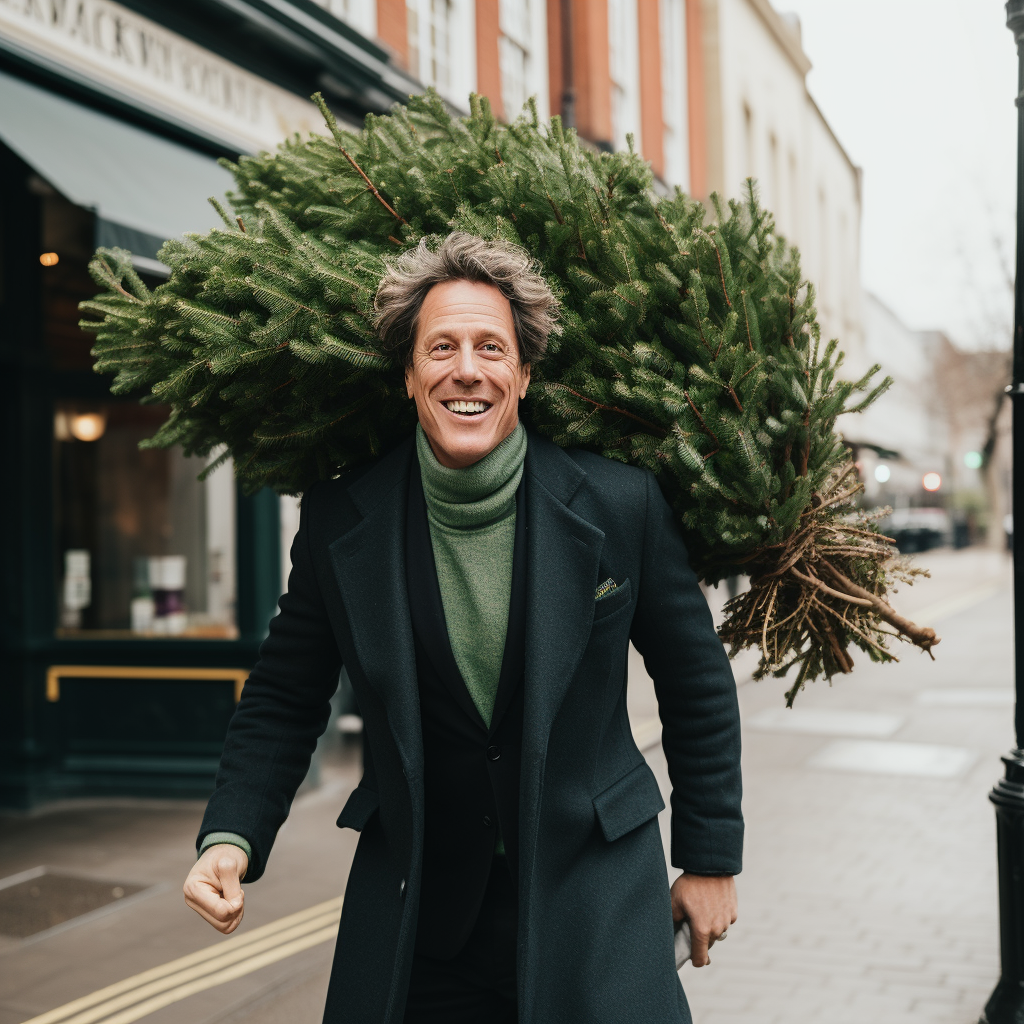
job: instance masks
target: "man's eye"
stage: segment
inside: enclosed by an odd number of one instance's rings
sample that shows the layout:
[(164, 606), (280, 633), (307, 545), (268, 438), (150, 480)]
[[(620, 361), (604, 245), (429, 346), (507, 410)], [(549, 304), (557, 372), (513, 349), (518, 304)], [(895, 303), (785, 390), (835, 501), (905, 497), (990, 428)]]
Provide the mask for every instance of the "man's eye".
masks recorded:
[(485, 343), (483, 347), (486, 351), (496, 352), (500, 351), (500, 347), (495, 343)]
[(448, 343), (441, 343), (435, 347), (435, 351), (442, 351), (446, 352), (452, 350), (452, 346)]

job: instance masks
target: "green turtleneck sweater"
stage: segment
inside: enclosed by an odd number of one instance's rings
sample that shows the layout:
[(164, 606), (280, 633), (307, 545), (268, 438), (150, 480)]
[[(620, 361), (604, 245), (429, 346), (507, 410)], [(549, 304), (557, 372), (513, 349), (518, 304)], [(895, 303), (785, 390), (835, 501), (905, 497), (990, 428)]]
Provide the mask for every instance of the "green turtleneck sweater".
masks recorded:
[[(449, 469), (438, 462), (421, 427), (417, 426), (417, 448), (435, 563), (449, 637), (454, 657), (474, 703), (489, 728), (498, 686), (506, 636), (511, 592), (516, 514), (516, 492), (522, 476), (527, 440), (525, 429), (521, 424), (485, 458), (464, 469)], [(244, 837), (227, 832), (209, 834), (203, 841), (199, 854), (216, 843), (239, 846), (251, 859), (251, 849)], [(496, 843), (496, 852), (504, 853), (500, 835)]]
[(526, 432), (521, 424), (481, 461), (463, 469), (451, 469), (439, 463), (421, 427), (417, 427), (417, 451), (427, 508), (433, 552), (451, 648), (460, 673), (484, 722), (490, 726), (504, 651), (511, 591), (517, 491), (522, 475), (527, 442)]

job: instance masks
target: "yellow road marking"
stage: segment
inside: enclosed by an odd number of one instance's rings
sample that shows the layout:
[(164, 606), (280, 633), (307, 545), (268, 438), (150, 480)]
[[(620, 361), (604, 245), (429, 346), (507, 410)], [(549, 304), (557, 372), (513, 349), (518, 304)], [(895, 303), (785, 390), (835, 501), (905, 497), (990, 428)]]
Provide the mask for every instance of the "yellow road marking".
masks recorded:
[[(84, 1024), (100, 1020), (115, 1011), (171, 986), (183, 987), (194, 983), (195, 978), (217, 972), (213, 977), (244, 968), (238, 976), (299, 951), (283, 952), (297, 943), (307, 942), (313, 935), (320, 936), (301, 949), (325, 941), (337, 932), (337, 920), (340, 915), (342, 898), (338, 897), (285, 917), (240, 936), (231, 938), (128, 978), (33, 1018), (23, 1024)], [(210, 987), (232, 979), (228, 976), (212, 982), (209, 977), (202, 980)]]
[(282, 933), (275, 933), (258, 942), (242, 947), (232, 947), (227, 953), (138, 987), (67, 1019), (63, 1024), (90, 1024), (107, 1018), (109, 1014), (139, 1002), (144, 999), (188, 983), (204, 975), (209, 975), (240, 961), (251, 962), (250, 958), (268, 951), (273, 952), (292, 940), (299, 940), (311, 933), (320, 931), (327, 927), (337, 930), (338, 912), (332, 912), (286, 930)]
[(339, 926), (335, 924), (305, 937), (278, 947), (254, 958), (225, 969), (213, 975), (190, 982), (104, 1020), (103, 1024), (129, 1024), (162, 1008), (202, 991), (241, 977), (312, 947), (335, 938)]

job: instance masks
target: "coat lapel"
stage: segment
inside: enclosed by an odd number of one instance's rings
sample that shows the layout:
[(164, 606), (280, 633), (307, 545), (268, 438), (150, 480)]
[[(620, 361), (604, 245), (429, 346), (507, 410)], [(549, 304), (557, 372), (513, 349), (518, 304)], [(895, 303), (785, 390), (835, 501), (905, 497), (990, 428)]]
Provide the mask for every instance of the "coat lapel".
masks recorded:
[(329, 546), (334, 573), (342, 597), (360, 667), (386, 707), (391, 728), (408, 777), (417, 779), (422, 773), (423, 756), (414, 644), (407, 589), (405, 558), (407, 490), (413, 452), (411, 439), (384, 457), (347, 490), (361, 518)]
[(521, 850), (524, 870), (520, 877), (528, 889), (539, 817), (541, 783), (550, 730), (588, 642), (594, 614), (594, 597), (605, 534), (567, 507), (586, 475), (567, 454), (547, 440), (531, 433), (526, 458), (526, 472), (529, 478), (527, 513), (527, 600), (523, 751), (520, 798)]

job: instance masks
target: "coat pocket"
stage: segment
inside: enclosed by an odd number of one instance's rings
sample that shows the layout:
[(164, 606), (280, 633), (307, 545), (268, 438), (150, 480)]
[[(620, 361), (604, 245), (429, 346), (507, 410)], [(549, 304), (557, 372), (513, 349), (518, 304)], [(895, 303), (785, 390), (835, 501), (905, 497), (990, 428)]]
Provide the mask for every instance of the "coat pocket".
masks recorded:
[(642, 762), (593, 799), (593, 803), (598, 821), (605, 839), (611, 843), (655, 817), (665, 806), (656, 779), (646, 762)]
[(631, 586), (628, 577), (605, 597), (595, 600), (594, 605), (594, 622), (598, 621), (613, 613), (631, 601)]
[(361, 832), (372, 815), (379, 808), (379, 793), (359, 785), (350, 795), (336, 822), (338, 828), (349, 828)]

